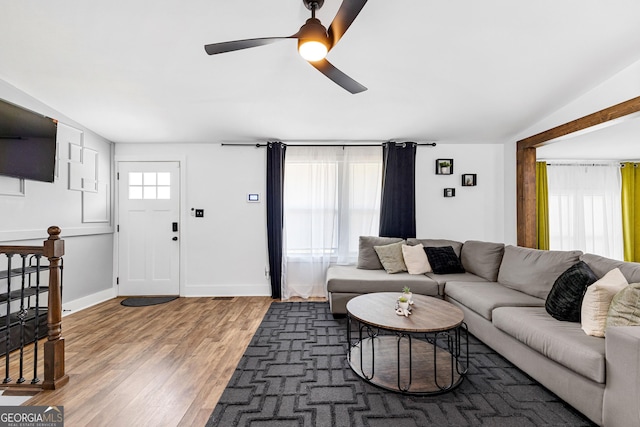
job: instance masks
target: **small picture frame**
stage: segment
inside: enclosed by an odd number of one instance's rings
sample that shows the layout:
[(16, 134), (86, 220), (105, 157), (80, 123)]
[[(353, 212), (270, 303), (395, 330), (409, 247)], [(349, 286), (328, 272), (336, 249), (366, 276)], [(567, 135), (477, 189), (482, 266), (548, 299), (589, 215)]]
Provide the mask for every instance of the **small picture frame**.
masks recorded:
[(476, 186), (477, 184), (477, 174), (462, 174), (462, 186)]
[(449, 175), (453, 174), (453, 159), (437, 159), (436, 162), (436, 174), (439, 175)]
[(445, 188), (444, 191), (444, 197), (455, 197), (455, 188)]

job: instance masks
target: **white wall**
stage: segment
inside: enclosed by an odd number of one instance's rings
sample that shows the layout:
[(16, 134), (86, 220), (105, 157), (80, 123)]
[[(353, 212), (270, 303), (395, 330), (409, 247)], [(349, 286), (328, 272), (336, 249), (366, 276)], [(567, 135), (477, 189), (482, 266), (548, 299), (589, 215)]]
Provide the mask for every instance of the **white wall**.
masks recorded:
[[(469, 240), (480, 240), (500, 242), (504, 241), (504, 187), (503, 154), (504, 148), (502, 144), (438, 144), (435, 148), (425, 147), (418, 147), (416, 174), (416, 202), (417, 238), (445, 238), (462, 241)], [(435, 175), (435, 160), (441, 158), (454, 158), (454, 175)], [(467, 187), (461, 186), (461, 174), (477, 173), (477, 186)], [(456, 197), (445, 198), (442, 191), (446, 188), (455, 188)]]
[[(183, 160), (185, 167), (182, 188), (183, 203), (181, 240), (182, 250), (181, 293), (186, 296), (207, 295), (270, 295), (269, 283), (264, 270), (268, 268), (267, 250), (265, 185), (266, 163), (265, 149), (243, 146), (222, 146), (218, 143), (205, 144), (116, 144), (116, 160)], [(417, 237), (447, 238), (461, 240), (474, 239), (503, 241), (503, 145), (439, 145), (434, 148), (418, 147), (416, 180), (417, 200)], [(436, 158), (453, 158), (455, 174), (450, 176), (434, 175)], [(477, 173), (479, 184), (475, 187), (461, 187), (461, 173)], [(255, 204), (246, 202), (246, 193), (260, 193), (262, 202)], [(444, 187), (456, 187), (456, 198), (443, 198)], [(205, 218), (196, 218), (190, 215), (192, 207), (205, 209)]]
[(505, 184), (504, 191), (504, 234), (506, 243), (515, 244), (517, 227), (516, 222), (517, 213), (516, 208), (516, 145), (517, 141), (590, 114), (636, 97), (640, 95), (640, 61), (637, 61), (558, 110), (551, 112), (544, 118), (520, 132), (510, 140), (505, 142), (504, 153), (504, 180)]
[(528, 128), (516, 136), (518, 140), (534, 135), (538, 133), (609, 107), (636, 97), (640, 95), (640, 61), (637, 61), (587, 92), (558, 110), (551, 113), (543, 119)]
[[(270, 286), (264, 270), (268, 268), (266, 233), (266, 206), (265, 195), (266, 153), (264, 148), (223, 146), (218, 143), (206, 144), (116, 144), (116, 160), (172, 160), (183, 161), (181, 229), (181, 294), (185, 296), (218, 295), (271, 295)], [(261, 203), (247, 203), (246, 198), (248, 193), (260, 193)], [(199, 219), (191, 215), (191, 208), (204, 209), (205, 216)]]
[[(113, 230), (110, 212), (112, 201), (111, 197), (113, 144), (65, 116), (0, 79), (0, 98), (33, 111), (59, 120), (59, 134), (67, 125), (82, 133), (84, 146), (98, 153), (98, 180), (102, 185), (100, 206), (107, 204), (106, 221), (87, 210), (93, 206), (97, 193), (85, 194), (81, 191), (69, 190), (68, 145), (59, 138), (58, 176), (53, 183), (24, 180), (24, 195), (12, 195), (0, 194), (0, 245), (40, 245), (48, 237), (46, 229), (55, 224), (62, 229), (61, 238), (65, 239), (63, 309), (73, 309), (88, 305), (113, 296), (112, 266), (113, 262)], [(19, 180), (8, 177), (0, 177), (1, 189), (11, 188)], [(102, 222), (92, 222), (97, 219)]]

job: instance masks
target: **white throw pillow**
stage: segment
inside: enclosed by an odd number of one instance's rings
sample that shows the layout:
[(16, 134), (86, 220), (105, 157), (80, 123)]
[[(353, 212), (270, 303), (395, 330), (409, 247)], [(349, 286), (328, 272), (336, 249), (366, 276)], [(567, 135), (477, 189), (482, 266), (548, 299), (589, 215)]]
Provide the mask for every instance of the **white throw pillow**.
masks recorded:
[(409, 274), (423, 274), (429, 272), (433, 272), (422, 244), (420, 243), (414, 246), (402, 244), (402, 250), (403, 258)]
[(587, 287), (581, 307), (581, 324), (582, 328), (587, 335), (599, 337), (604, 337), (607, 316), (612, 299), (617, 293), (628, 285), (627, 280), (618, 268), (615, 268), (593, 284)]

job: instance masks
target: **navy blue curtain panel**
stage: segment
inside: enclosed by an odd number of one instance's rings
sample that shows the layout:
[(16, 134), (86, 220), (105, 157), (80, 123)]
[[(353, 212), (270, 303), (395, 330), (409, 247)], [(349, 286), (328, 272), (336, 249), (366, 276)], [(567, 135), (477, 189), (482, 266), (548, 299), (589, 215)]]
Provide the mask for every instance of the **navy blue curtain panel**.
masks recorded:
[(398, 237), (405, 238), (416, 237), (415, 192), (415, 161), (417, 144), (413, 142), (400, 143), (388, 142), (383, 145), (383, 177), (379, 237)]
[(280, 299), (282, 295), (282, 272), (283, 250), (283, 216), (284, 166), (286, 146), (279, 142), (267, 143), (267, 168), (266, 172), (267, 216), (268, 252), (272, 298), (276, 299)]

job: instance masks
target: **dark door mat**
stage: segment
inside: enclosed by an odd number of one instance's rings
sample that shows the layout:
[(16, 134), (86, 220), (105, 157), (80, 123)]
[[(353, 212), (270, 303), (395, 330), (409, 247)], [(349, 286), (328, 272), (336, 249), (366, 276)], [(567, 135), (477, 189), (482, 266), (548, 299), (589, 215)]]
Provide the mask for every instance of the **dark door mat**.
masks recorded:
[(166, 303), (174, 300), (178, 298), (177, 296), (172, 296), (168, 297), (135, 297), (127, 298), (121, 301), (121, 305), (129, 307), (141, 307), (154, 305)]

